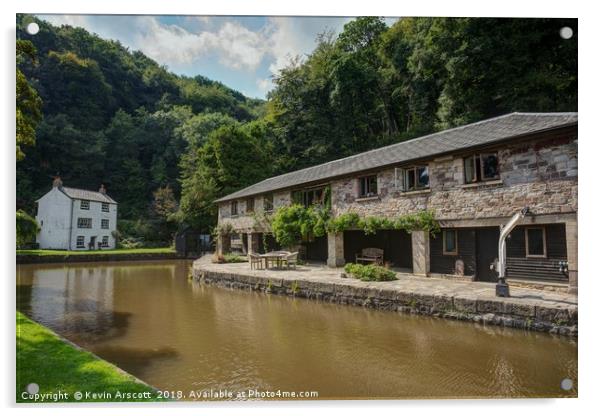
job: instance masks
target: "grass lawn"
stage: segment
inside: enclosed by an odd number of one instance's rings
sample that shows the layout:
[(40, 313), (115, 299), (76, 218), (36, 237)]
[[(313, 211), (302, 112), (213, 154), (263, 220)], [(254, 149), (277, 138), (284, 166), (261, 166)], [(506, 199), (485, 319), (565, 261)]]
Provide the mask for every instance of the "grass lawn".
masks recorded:
[(45, 250), (41, 249), (31, 250), (16, 250), (16, 255), (50, 256), (54, 256), (58, 255), (62, 256), (73, 255), (103, 255), (126, 254), (145, 254), (168, 253), (175, 253), (174, 249), (167, 247), (162, 248), (150, 248), (128, 249), (93, 250), (93, 251), (84, 250), (78, 251), (56, 250)]
[[(80, 392), (84, 395), (80, 401), (158, 401), (156, 392), (147, 386), (139, 382), (133, 377), (121, 371), (115, 366), (65, 342), (48, 329), (32, 321), (17, 311), (17, 346), (16, 401), (20, 403), (30, 403), (34, 400), (23, 399), (23, 394), (27, 389), (28, 383), (35, 383), (39, 385), (39, 394), (65, 392), (68, 396), (57, 401), (68, 402), (75, 402), (74, 393)], [(113, 398), (86, 398), (86, 392), (95, 393), (109, 392)], [(125, 395), (133, 393), (137, 397), (123, 398), (116, 397), (118, 391)], [(51, 398), (43, 402), (55, 402)], [(150, 398), (144, 398), (143, 392)]]

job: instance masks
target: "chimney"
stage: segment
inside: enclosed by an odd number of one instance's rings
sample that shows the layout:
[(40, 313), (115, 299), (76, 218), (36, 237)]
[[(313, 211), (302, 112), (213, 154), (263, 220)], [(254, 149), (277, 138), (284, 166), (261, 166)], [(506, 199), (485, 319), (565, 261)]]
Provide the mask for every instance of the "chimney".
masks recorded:
[(100, 193), (105, 194), (106, 194), (106, 189), (104, 184), (101, 184), (99, 191)]
[(52, 188), (61, 188), (63, 184), (62, 180), (61, 180), (60, 176), (56, 175), (53, 180), (52, 186), (54, 187)]

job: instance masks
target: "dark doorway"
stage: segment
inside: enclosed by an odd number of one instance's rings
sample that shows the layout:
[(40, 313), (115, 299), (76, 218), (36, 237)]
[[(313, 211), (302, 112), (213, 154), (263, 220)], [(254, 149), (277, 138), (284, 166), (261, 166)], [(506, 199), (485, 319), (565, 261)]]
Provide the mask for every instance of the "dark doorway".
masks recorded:
[(319, 237), (315, 237), (312, 242), (306, 242), (302, 243), (305, 252), (304, 255), (304, 260), (326, 262), (328, 255), (328, 247), (327, 236), (323, 236)]
[(346, 263), (354, 263), (356, 255), (360, 253), (363, 248), (379, 248), (384, 250), (384, 261), (390, 263), (393, 267), (408, 268), (412, 268), (412, 250), (411, 235), (404, 231), (400, 230), (380, 230), (373, 234), (367, 234), (363, 231), (357, 230), (344, 231), (344, 254)]
[(476, 228), (476, 280), (481, 281), (488, 281), (492, 282), (497, 281), (498, 277), (496, 270), (491, 270), (490, 266), (498, 256), (497, 255), (499, 233), (499, 229), (496, 227), (488, 227), (484, 228)]

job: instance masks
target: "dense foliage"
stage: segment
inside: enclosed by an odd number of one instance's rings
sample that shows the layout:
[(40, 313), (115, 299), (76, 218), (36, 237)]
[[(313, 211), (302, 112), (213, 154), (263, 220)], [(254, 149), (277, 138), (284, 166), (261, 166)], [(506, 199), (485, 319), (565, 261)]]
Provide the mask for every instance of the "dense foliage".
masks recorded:
[[(74, 27), (56, 27), (39, 20), (40, 32), (33, 37), (23, 31), (23, 20), (32, 17), (19, 16), (17, 39), (30, 42), (37, 51), (37, 60), (18, 59), (22, 90), (37, 102), (23, 80), (41, 97), (43, 118), (39, 123), (33, 106), (24, 112), (29, 118), (25, 125), (35, 129), (36, 146), (27, 148), (25, 159), (17, 163), (17, 207), (33, 213), (35, 200), (50, 188), (50, 177), (59, 171), (66, 185), (94, 189), (105, 182), (111, 195), (120, 203), (121, 233), (130, 233), (133, 237), (165, 239), (179, 224), (209, 231), (216, 223), (215, 199), (270, 176), (321, 163), (420, 135), (513, 111), (577, 111), (577, 19), (424, 18), (403, 18), (389, 28), (381, 18), (358, 18), (347, 24), (338, 36), (326, 33), (320, 36), (315, 50), (304, 59), (295, 59), (274, 78), (275, 87), (266, 102), (249, 99), (219, 83), (199, 76), (193, 78), (174, 75), (141, 53)], [(168, 211), (157, 209), (156, 193), (165, 194), (170, 189)], [(362, 227), (368, 232), (383, 227), (383, 219), (365, 219)], [(321, 230), (303, 226), (291, 233), (304, 238)], [(575, 34), (571, 40), (563, 40), (558, 33), (562, 26), (571, 26)], [(24, 127), (24, 144), (32, 144), (31, 128)], [(294, 223), (302, 213), (291, 211)], [(400, 229), (410, 226), (395, 223)]]
[(368, 265), (357, 264), (351, 263), (347, 263), (344, 268), (345, 272), (354, 278), (358, 279), (362, 281), (390, 281), (397, 280), (394, 272), (384, 267), (372, 264)]
[(305, 207), (297, 203), (290, 206), (282, 206), (270, 217), (266, 217), (262, 224), (270, 229), (278, 243), (284, 247), (290, 247), (305, 241), (310, 241), (315, 237), (320, 237), (329, 232), (341, 233), (347, 230), (358, 229), (363, 230), (366, 235), (373, 234), (380, 230), (403, 230), (409, 233), (416, 230), (422, 230), (434, 234), (440, 231), (440, 227), (432, 211), (422, 211), (412, 214), (402, 215), (394, 219), (385, 217), (369, 216), (363, 217), (354, 212), (348, 212), (332, 218), (330, 209), (317, 206)]
[(28, 214), (22, 210), (17, 210), (16, 215), (16, 239), (17, 249), (25, 246), (28, 244), (35, 242), (36, 236), (40, 229), (40, 228), (36, 220)]

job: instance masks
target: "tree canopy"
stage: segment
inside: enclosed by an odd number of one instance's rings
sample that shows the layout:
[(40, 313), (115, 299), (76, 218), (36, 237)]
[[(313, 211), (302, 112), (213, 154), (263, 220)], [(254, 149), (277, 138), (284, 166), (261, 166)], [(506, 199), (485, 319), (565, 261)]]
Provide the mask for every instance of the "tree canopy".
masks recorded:
[[(23, 30), (25, 16), (18, 16), (17, 127), (17, 152), (21, 160), (24, 145), (28, 145), (26, 157), (17, 164), (17, 207), (33, 213), (35, 200), (50, 188), (50, 178), (58, 172), (70, 186), (94, 189), (104, 182), (110, 195), (120, 202), (119, 215), (128, 233), (164, 239), (180, 224), (208, 230), (217, 222), (214, 200), (270, 176), (299, 169), (444, 129), (514, 111), (577, 111), (577, 19), (438, 18), (402, 18), (390, 27), (379, 17), (360, 17), (346, 24), (339, 36), (327, 32), (318, 36), (315, 50), (305, 57), (295, 58), (273, 78), (275, 87), (264, 101), (250, 98), (204, 76), (188, 77), (175, 75), (140, 52), (129, 50), (117, 41), (104, 40), (79, 28), (53, 26), (39, 19), (40, 32), (32, 37)], [(573, 27), (574, 37), (567, 41), (558, 35), (562, 26)]]

